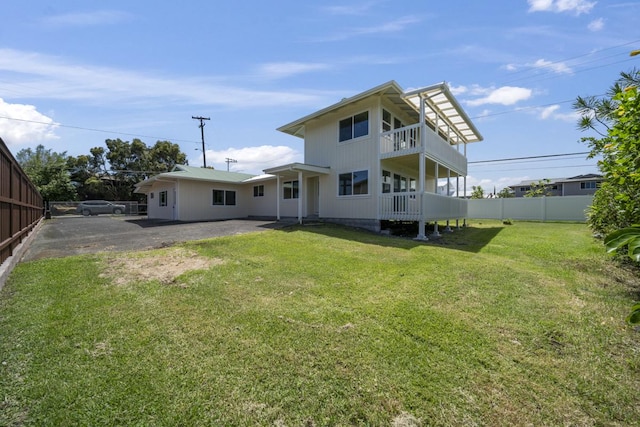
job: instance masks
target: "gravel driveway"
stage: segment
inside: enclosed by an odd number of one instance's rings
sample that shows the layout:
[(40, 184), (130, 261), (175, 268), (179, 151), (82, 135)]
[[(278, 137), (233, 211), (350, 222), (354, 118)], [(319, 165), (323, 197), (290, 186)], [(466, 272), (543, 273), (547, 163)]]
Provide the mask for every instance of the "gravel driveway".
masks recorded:
[(77, 216), (57, 217), (44, 222), (22, 258), (25, 261), (107, 251), (125, 251), (140, 250), (163, 247), (179, 242), (246, 233), (284, 227), (292, 223), (282, 222), (251, 220), (235, 220), (189, 223), (120, 216), (110, 216), (104, 215), (88, 217)]

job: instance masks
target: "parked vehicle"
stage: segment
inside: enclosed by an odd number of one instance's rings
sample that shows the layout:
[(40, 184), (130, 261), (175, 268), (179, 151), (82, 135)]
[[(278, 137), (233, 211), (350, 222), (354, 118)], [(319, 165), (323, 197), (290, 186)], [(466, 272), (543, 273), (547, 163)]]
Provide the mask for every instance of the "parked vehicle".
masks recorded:
[(85, 216), (103, 214), (120, 214), (124, 213), (126, 208), (124, 205), (116, 204), (108, 201), (100, 200), (90, 200), (88, 201), (84, 201), (79, 204), (76, 210), (77, 213), (81, 213)]

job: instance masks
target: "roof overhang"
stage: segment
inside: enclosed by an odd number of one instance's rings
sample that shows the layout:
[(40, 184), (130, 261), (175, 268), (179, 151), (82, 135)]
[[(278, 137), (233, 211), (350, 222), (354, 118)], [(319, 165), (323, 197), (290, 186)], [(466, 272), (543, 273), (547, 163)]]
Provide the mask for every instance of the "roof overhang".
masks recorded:
[(286, 173), (297, 172), (302, 172), (308, 174), (322, 175), (326, 175), (330, 173), (330, 168), (300, 163), (292, 163), (284, 165), (275, 167), (263, 170), (265, 173), (275, 175)]
[(298, 137), (304, 138), (304, 127), (307, 122), (342, 107), (379, 93), (386, 94), (394, 94), (398, 95), (403, 93), (402, 88), (393, 80), (348, 98), (344, 98), (339, 102), (301, 118), (295, 121), (280, 127), (276, 130)]

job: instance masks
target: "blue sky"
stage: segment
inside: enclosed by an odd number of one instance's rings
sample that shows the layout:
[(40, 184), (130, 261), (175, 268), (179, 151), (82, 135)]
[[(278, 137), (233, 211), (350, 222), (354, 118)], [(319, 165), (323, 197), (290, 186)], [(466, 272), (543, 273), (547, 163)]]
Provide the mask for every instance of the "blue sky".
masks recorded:
[[(149, 145), (162, 138), (179, 144), (193, 166), (203, 165), (199, 128), (192, 116), (211, 117), (205, 127), (207, 165), (226, 170), (225, 158), (236, 159), (230, 169), (253, 174), (276, 165), (303, 160), (303, 140), (275, 131), (278, 127), (348, 97), (393, 79), (407, 90), (447, 81), (485, 139), (468, 147), (469, 162), (588, 151), (579, 139), (590, 134), (578, 131), (571, 103), (579, 95), (603, 95), (622, 71), (628, 71), (640, 61), (628, 53), (640, 47), (640, 33), (637, 28), (640, 1), (539, 0), (453, 1), (298, 1), (290, 0), (225, 2), (194, 0), (190, 2), (29, 0), (3, 3), (0, 33), (0, 135), (14, 153), (37, 144), (72, 155), (87, 154), (93, 146), (104, 146), (105, 138), (141, 139)], [(468, 185), (481, 185), (488, 191), (528, 179), (564, 177), (597, 172), (595, 161), (579, 156), (532, 161), (470, 164)]]

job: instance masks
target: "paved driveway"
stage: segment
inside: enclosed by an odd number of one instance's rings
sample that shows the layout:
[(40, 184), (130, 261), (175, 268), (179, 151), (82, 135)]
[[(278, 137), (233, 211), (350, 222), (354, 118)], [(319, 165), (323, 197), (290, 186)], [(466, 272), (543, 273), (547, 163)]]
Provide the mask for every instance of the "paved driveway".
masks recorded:
[(104, 216), (83, 217), (79, 216), (57, 217), (44, 222), (22, 259), (28, 261), (43, 258), (62, 257), (104, 251), (119, 251), (140, 250), (163, 247), (179, 242), (252, 232), (283, 227), (291, 223), (253, 220), (233, 220), (209, 222), (187, 223), (153, 220), (134, 217), (102, 215)]

